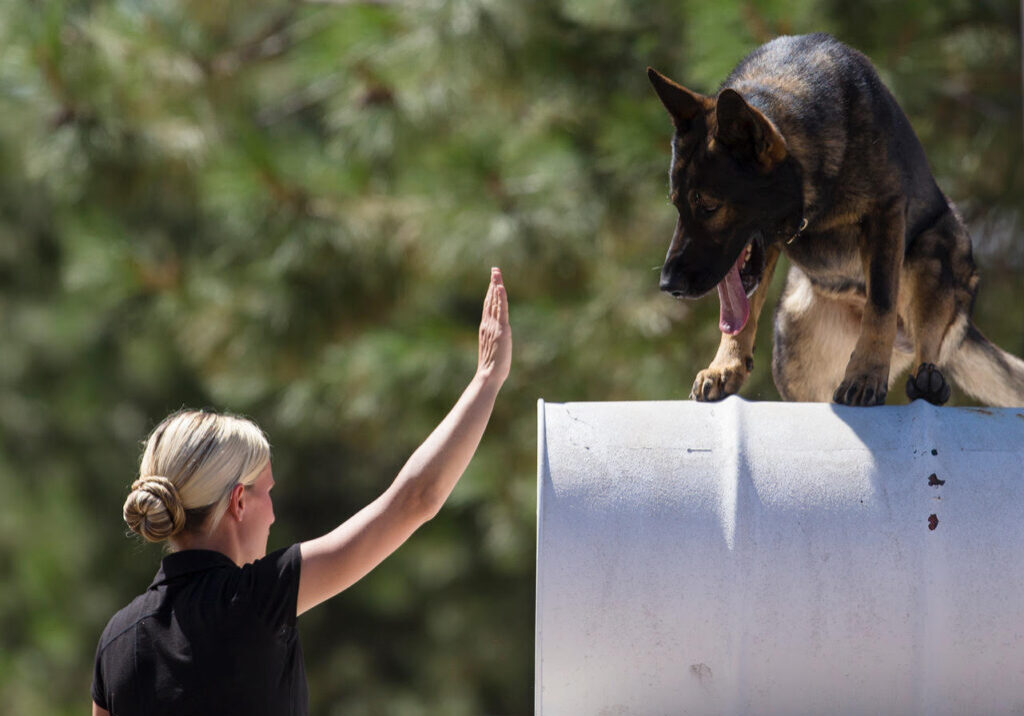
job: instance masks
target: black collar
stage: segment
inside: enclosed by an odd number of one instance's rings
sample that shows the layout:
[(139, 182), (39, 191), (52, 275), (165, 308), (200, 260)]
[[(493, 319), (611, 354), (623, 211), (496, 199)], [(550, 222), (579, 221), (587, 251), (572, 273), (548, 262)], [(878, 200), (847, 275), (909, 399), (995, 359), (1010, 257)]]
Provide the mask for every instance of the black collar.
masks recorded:
[(153, 589), (159, 586), (182, 576), (197, 572), (226, 567), (236, 567), (235, 563), (225, 554), (211, 550), (185, 550), (170, 554), (163, 558), (161, 565), (149, 589)]

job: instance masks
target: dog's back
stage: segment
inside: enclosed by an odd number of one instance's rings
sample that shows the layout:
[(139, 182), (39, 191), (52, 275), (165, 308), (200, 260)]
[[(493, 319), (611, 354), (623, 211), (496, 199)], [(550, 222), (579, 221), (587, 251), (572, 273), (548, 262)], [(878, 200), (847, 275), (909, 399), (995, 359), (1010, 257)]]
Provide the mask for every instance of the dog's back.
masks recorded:
[(906, 245), (947, 210), (948, 202), (932, 177), (925, 153), (906, 116), (865, 55), (820, 32), (812, 35), (779, 37), (753, 51), (733, 71), (721, 86), (734, 89), (776, 123), (804, 170), (805, 216), (840, 220), (855, 207), (875, 199), (886, 187), (907, 197)]

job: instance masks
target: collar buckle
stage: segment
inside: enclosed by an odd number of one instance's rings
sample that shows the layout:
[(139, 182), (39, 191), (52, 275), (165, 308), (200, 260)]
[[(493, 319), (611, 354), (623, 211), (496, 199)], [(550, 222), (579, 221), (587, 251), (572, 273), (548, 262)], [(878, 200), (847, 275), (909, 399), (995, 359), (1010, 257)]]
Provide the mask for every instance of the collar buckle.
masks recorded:
[(786, 241), (786, 244), (789, 245), (793, 243), (802, 233), (808, 226), (808, 219), (804, 217), (799, 228), (795, 234), (791, 238)]

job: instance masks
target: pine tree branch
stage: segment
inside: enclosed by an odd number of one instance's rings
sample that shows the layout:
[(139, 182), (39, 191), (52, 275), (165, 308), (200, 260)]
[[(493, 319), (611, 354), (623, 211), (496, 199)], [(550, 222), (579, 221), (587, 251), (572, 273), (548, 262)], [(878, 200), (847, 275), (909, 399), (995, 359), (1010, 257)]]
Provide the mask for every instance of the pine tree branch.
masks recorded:
[(290, 28), (296, 14), (297, 2), (292, 2), (289, 7), (254, 36), (241, 44), (217, 54), (208, 64), (211, 73), (218, 76), (226, 76), (234, 74), (246, 66), (278, 57), (286, 53), (293, 45)]

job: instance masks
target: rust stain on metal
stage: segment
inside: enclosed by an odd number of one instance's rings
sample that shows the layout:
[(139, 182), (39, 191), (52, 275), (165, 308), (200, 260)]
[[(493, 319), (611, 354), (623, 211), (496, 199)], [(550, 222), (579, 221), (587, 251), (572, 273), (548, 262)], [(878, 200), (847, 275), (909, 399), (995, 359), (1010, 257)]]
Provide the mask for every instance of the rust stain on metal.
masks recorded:
[(712, 670), (704, 663), (690, 665), (690, 674), (695, 677), (702, 686), (705, 685), (705, 681), (711, 682), (713, 675)]

